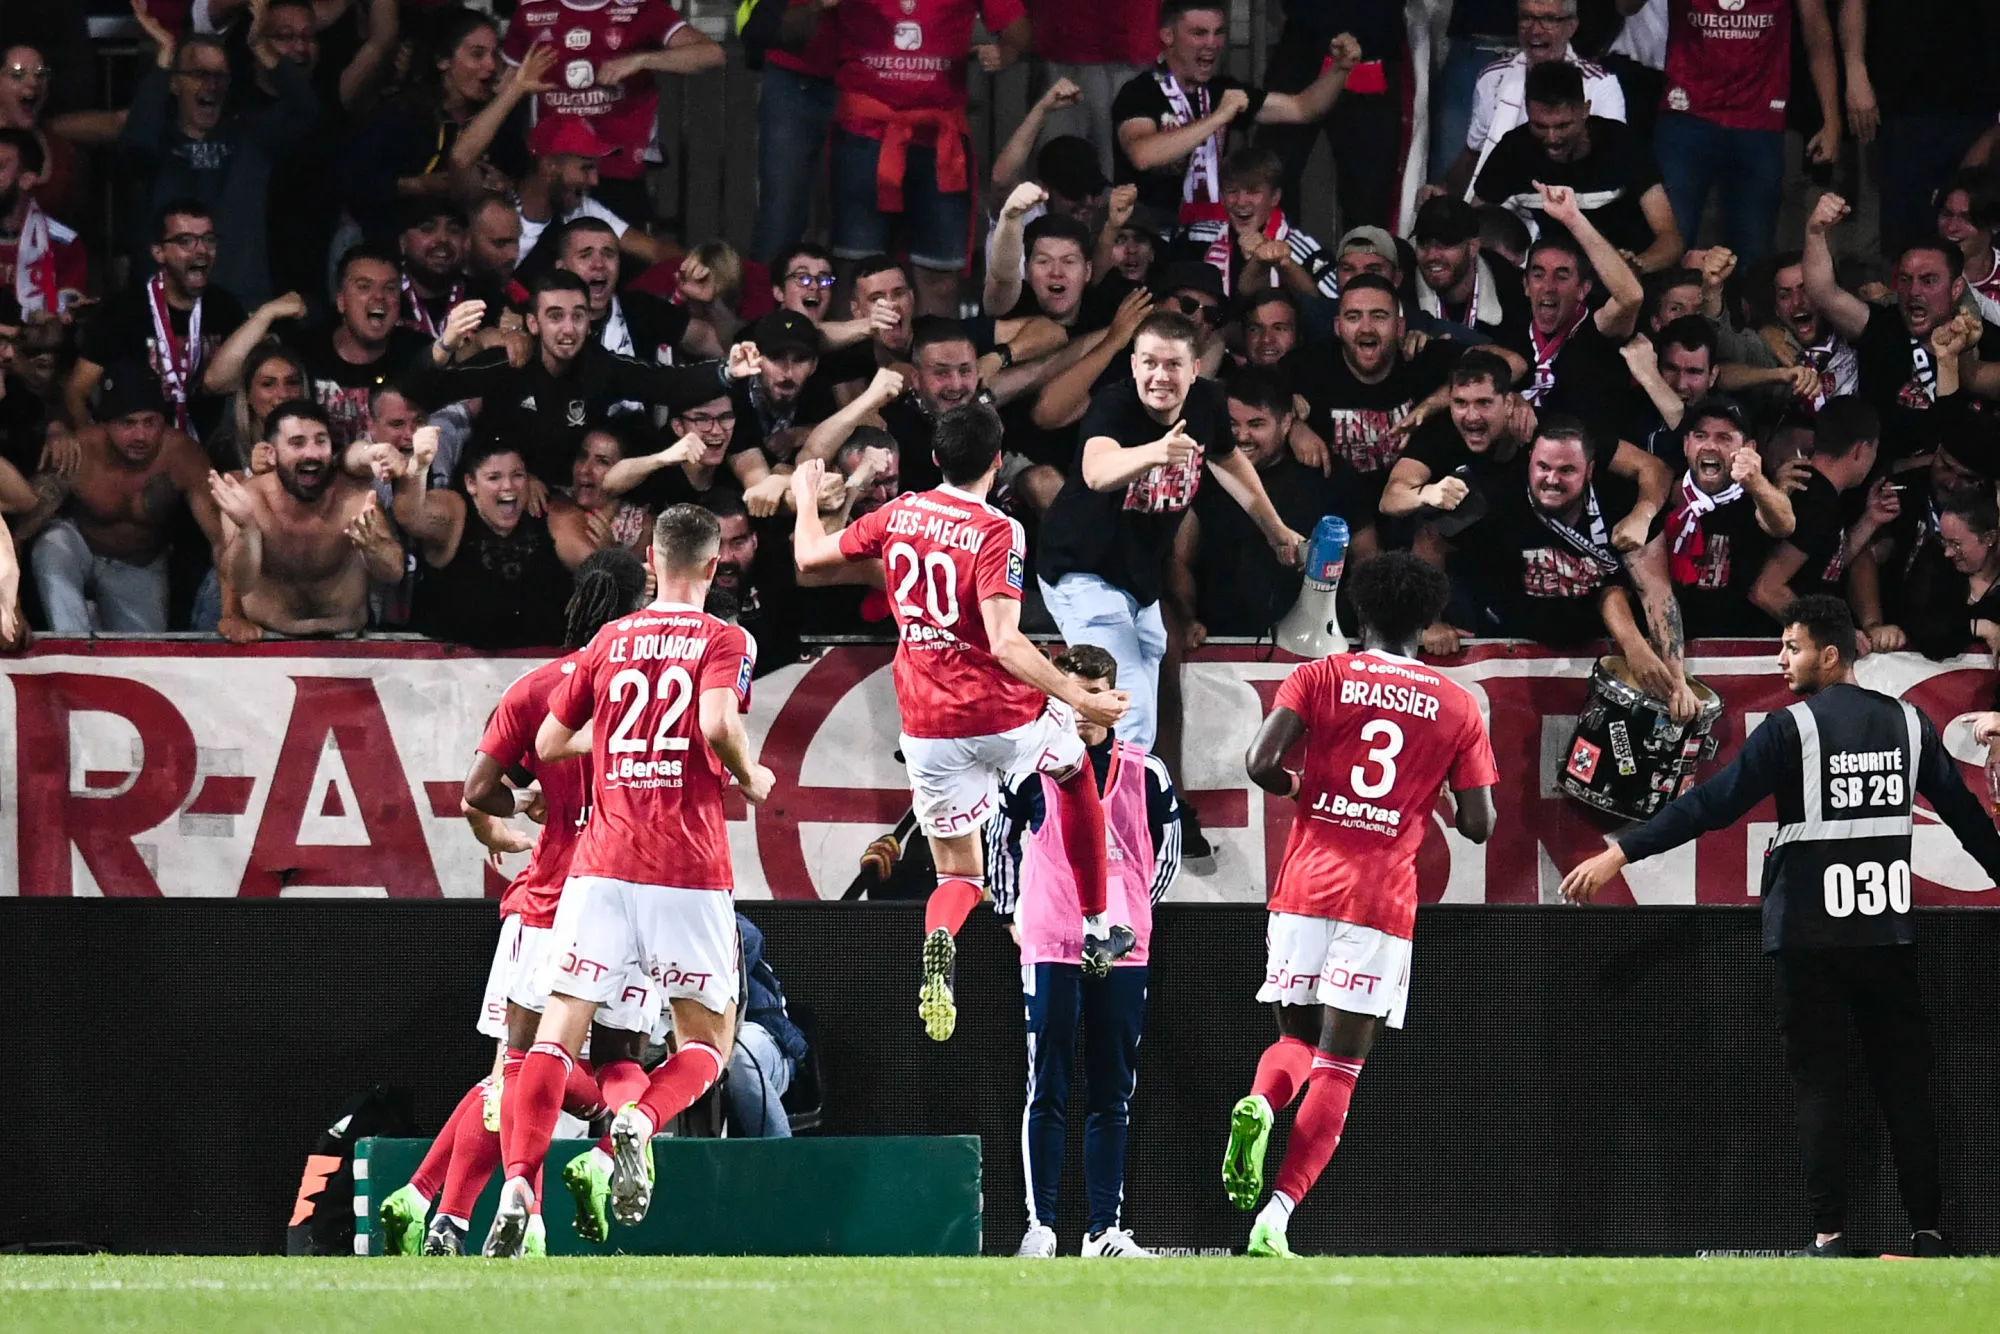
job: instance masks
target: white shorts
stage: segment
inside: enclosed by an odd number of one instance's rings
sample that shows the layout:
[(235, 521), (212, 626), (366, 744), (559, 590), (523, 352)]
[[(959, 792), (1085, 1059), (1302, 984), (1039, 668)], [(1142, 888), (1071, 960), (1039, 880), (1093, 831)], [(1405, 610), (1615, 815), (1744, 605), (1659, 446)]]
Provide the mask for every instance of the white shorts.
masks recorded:
[[(644, 885), (598, 877), (571, 877), (563, 889), (543, 970), (548, 991), (598, 1003), (614, 1013), (636, 1002), (640, 993), (649, 991), (662, 1002), (691, 998), (718, 1015), (739, 998), (740, 949), (732, 895), (722, 891)], [(630, 1025), (637, 1032), (651, 1028), (651, 1015), (644, 1024)]]
[[(508, 1038), (507, 1008), (510, 1004), (540, 1015), (546, 1007), (549, 979), (545, 964), (554, 929), (527, 926), (519, 914), (511, 914), (503, 920), (501, 936), (489, 976), (478, 1032), (503, 1042)], [(595, 1021), (605, 1027), (643, 1033), (649, 1031), (661, 1007), (656, 990), (644, 974), (633, 968), (626, 972), (614, 998), (604, 1003)]]
[(1373, 928), (1330, 919), (1272, 912), (1267, 927), (1267, 974), (1256, 1000), (1287, 1005), (1325, 1005), (1348, 1012), (1382, 1017), (1389, 1028), (1403, 1026), (1409, 990), (1411, 941)]
[(997, 807), (998, 781), (1004, 775), (1021, 772), (1066, 773), (1084, 760), (1085, 747), (1077, 733), (1073, 714), (1067, 706), (1050, 698), (1040, 716), (1026, 724), (999, 734), (962, 738), (920, 738), (904, 735), (899, 739), (912, 789), (914, 810), (921, 830), (931, 837), (950, 838), (976, 832), (986, 824)]

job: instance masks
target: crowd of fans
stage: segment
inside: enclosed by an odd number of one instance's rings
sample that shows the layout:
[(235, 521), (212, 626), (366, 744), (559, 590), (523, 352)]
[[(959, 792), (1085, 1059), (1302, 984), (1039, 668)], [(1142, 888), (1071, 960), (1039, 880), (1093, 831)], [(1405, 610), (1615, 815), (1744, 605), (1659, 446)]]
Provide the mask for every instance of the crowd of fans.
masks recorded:
[[(1678, 667), (1688, 637), (1769, 634), (1793, 597), (1829, 590), (1849, 597), (1872, 650), (2000, 648), (2000, 417), (2000, 176), (1990, 170), (2000, 83), (1985, 76), (2000, 25), (1984, 6), (1919, 1), (1739, 0), (1457, 0), (1432, 86), (1431, 184), (1403, 205), (1411, 53), (1401, 4), (1289, 2), (1260, 88), (1225, 73), (1227, 9), (1211, 0), (755, 0), (736, 15), (748, 62), (759, 71), (758, 216), (748, 247), (664, 240), (649, 191), (663, 81), (721, 67), (727, 53), (660, 0), (521, 0), (508, 18), (403, 0), (137, 0), (153, 56), (127, 108), (93, 108), (68, 0), (0, 9), (0, 237), (0, 634), (215, 631), (232, 640), (410, 630), (488, 650), (559, 643), (571, 569), (603, 545), (643, 546), (660, 507), (694, 501), (723, 519), (722, 600), (759, 638), (764, 670), (794, 660), (800, 636), (889, 629), (880, 591), (800, 587), (790, 566), (790, 472), (805, 458), (829, 465), (817, 504), (835, 525), (940, 479), (928, 442), (940, 415), (983, 402), (1005, 428), (999, 502), (1029, 529), (1029, 627), (1098, 626), (1151, 741), (1149, 676), (1209, 636), (1266, 635), (1297, 596), (1296, 543), (1327, 513), (1347, 519), (1357, 553), (1410, 546), (1452, 573), (1455, 601), (1424, 647), (1450, 654), (1470, 635), (1616, 644), (1655, 695), (1692, 707)], [(1043, 92), (989, 166), (969, 154), (968, 75), (1030, 58)], [(1290, 212), (1319, 136), (1332, 145), (1338, 211)], [(1867, 176), (1866, 225), (1829, 186)], [(92, 217), (108, 170), (120, 216)], [(821, 180), (831, 229), (806, 235)]]

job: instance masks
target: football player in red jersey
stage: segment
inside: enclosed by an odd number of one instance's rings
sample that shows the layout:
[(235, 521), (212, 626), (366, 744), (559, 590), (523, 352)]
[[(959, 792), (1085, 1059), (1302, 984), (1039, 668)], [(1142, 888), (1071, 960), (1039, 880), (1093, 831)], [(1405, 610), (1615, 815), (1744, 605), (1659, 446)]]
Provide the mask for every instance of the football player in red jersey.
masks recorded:
[(850, 561), (881, 559), (900, 640), (893, 672), (915, 813), (933, 851), (939, 883), (927, 906), (920, 1013), (930, 1038), (943, 1041), (956, 1027), (952, 982), (956, 932), (985, 894), (981, 831), (996, 808), (998, 777), (1034, 769), (1057, 782), (1059, 824), (1074, 859), (1084, 924), (1083, 969), (1102, 977), (1136, 940), (1129, 924), (1107, 922), (1105, 820), (1074, 716), (1111, 728), (1124, 713), (1129, 699), (1121, 690), (1090, 694), (1056, 668), (1018, 627), (1025, 576), (1025, 537), (1020, 524), (986, 502), (998, 472), (1002, 427), (992, 410), (976, 402), (946, 411), (936, 422), (932, 450), (946, 482), (934, 491), (903, 494), (834, 535), (826, 534), (816, 504), (824, 467), (817, 459), (801, 463), (794, 474), (796, 564), (803, 575), (833, 570)]
[[(1457, 829), (1476, 843), (1489, 837), (1495, 819), (1491, 788), (1498, 778), (1487, 732), (1473, 695), (1415, 659), (1421, 634), (1443, 614), (1449, 591), (1444, 574), (1408, 553), (1388, 553), (1361, 564), (1348, 575), (1365, 649), (1302, 665), (1283, 684), (1247, 755), (1248, 774), (1264, 790), (1299, 802), (1270, 905), (1267, 977), (1257, 999), (1273, 1003), (1281, 1036), (1261, 1057), (1251, 1093), (1235, 1104), (1223, 1169), (1224, 1186), (1239, 1208), (1254, 1208), (1263, 1188), (1263, 1161), (1274, 1116), (1310, 1079), (1271, 1198), (1255, 1222), (1247, 1250), (1250, 1255), (1290, 1256), (1285, 1233), (1291, 1212), (1326, 1165), (1337, 1145), (1364, 1060), (1381, 1023), (1401, 1028), (1406, 1003), (1417, 892), (1415, 864), (1441, 790), (1449, 782), (1457, 801)], [(1304, 737), (1304, 769), (1288, 770), (1282, 759)]]
[(753, 804), (769, 797), (773, 775), (752, 758), (742, 719), (754, 670), (754, 648), (743, 631), (701, 611), (720, 560), (720, 523), (699, 506), (680, 504), (664, 509), (655, 524), (650, 558), (659, 596), (649, 607), (605, 625), (553, 691), (535, 743), (546, 762), (588, 753), (592, 763), (591, 812), (571, 859), (546, 954), (550, 994), (532, 1048), (512, 1086), (502, 1128), (506, 1179), (484, 1253), (491, 1257), (519, 1256), (565, 1084), (595, 1014), (624, 996), (632, 968), (643, 970), (671, 1010), (678, 1048), (614, 1118), (608, 1189), (611, 1214), (629, 1226), (643, 1220), (652, 1199), (651, 1135), (714, 1085), (727, 1065), (740, 982), (731, 864), (722, 793), (732, 775)]
[[(510, 685), (487, 723), (465, 783), (463, 810), (484, 845), (495, 850), (534, 850), (530, 862), (509, 885), (500, 903), (502, 930), (488, 980), (479, 1031), (500, 1041), (495, 1071), (463, 1096), (411, 1181), (382, 1201), (379, 1211), (387, 1253), (462, 1254), (472, 1208), (499, 1160), (499, 1094), (526, 1056), (546, 997), (535, 981), (587, 803), (588, 774), (581, 761), (542, 764), (534, 754), (534, 740), (554, 684), (573, 668), (567, 655), (528, 672)], [(636, 609), (643, 601), (646, 572), (638, 558), (621, 547), (596, 552), (580, 565), (567, 611), (565, 646), (575, 649), (588, 642), (605, 623)], [(637, 1064), (652, 1019), (651, 991), (643, 987), (628, 1006), (604, 1017), (592, 1035), (592, 1054), (606, 1086), (616, 1087), (619, 1075), (645, 1077)], [(564, 1090), (565, 1108), (587, 1118), (602, 1111), (604, 1095), (591, 1071), (579, 1068)], [(501, 822), (520, 811), (528, 811), (544, 825), (539, 838), (527, 844)], [(424, 1219), (435, 1196), (439, 1211), (426, 1230)], [(524, 803), (531, 782), (540, 786), (533, 803)]]

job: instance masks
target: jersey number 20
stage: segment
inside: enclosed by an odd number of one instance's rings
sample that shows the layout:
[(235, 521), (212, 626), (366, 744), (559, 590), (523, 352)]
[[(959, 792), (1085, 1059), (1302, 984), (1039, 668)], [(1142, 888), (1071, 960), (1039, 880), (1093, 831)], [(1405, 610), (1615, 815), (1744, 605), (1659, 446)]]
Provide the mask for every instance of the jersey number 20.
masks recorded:
[(924, 599), (930, 623), (940, 628), (950, 628), (957, 624), (959, 612), (956, 584), (957, 572), (955, 564), (946, 553), (934, 551), (921, 558), (913, 547), (906, 543), (897, 543), (886, 548), (885, 557), (890, 578), (896, 582), (894, 595), (899, 616), (906, 621), (921, 619), (923, 614), (910, 600), (920, 577), (924, 584)]

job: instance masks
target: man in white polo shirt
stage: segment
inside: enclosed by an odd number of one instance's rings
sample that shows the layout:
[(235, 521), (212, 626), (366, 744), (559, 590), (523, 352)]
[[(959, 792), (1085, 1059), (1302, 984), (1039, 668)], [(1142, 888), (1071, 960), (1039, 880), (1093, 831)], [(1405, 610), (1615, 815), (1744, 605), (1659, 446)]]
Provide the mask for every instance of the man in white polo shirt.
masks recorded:
[(1525, 80), (1529, 66), (1559, 59), (1578, 65), (1583, 74), (1589, 114), (1623, 122), (1626, 118), (1626, 102), (1617, 78), (1606, 68), (1581, 58), (1571, 44), (1578, 26), (1577, 0), (1518, 0), (1517, 31), (1521, 50), (1488, 66), (1479, 76), (1466, 144), (1444, 178), (1447, 192), (1466, 198), (1475, 174), (1505, 134), (1525, 123)]

